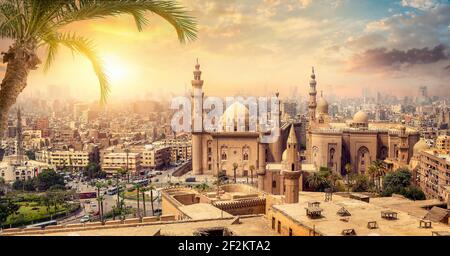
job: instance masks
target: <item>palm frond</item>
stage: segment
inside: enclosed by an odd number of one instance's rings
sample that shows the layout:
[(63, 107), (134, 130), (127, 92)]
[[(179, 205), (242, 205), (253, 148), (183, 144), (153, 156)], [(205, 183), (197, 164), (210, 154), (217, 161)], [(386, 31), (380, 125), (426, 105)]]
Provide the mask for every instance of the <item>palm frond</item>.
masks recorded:
[(135, 0), (98, 1), (81, 0), (77, 1), (68, 1), (64, 7), (62, 7), (56, 16), (55, 26), (61, 27), (70, 23), (83, 20), (98, 19), (125, 14), (132, 15), (139, 30), (142, 30), (143, 25), (148, 23), (144, 16), (144, 12), (150, 12), (160, 16), (171, 24), (176, 30), (179, 40), (183, 42), (197, 39), (197, 24), (194, 18), (188, 15), (188, 12), (181, 5), (174, 1)]
[(63, 34), (58, 34), (51, 37), (48, 37), (46, 43), (48, 46), (47, 50), (48, 50), (47, 54), (46, 67), (48, 64), (48, 68), (52, 64), (53, 60), (59, 45), (65, 46), (69, 49), (74, 53), (78, 53), (84, 55), (91, 63), (94, 71), (98, 79), (100, 88), (100, 101), (102, 104), (106, 103), (107, 97), (110, 91), (109, 86), (109, 81), (104, 69), (103, 62), (97, 54), (94, 46), (92, 42), (88, 39), (84, 37), (69, 33)]

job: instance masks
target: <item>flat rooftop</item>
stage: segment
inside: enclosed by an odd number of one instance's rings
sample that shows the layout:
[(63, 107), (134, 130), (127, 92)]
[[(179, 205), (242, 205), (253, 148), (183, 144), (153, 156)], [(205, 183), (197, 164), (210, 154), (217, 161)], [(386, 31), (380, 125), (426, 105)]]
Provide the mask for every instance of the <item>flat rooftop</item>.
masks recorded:
[[(295, 204), (273, 205), (273, 209), (280, 212), (291, 219), (300, 224), (314, 230), (318, 233), (328, 236), (340, 236), (343, 229), (354, 229), (358, 236), (431, 236), (433, 231), (445, 231), (450, 232), (450, 226), (440, 223), (432, 222), (432, 228), (427, 229), (419, 228), (419, 223), (421, 218), (416, 217), (406, 212), (389, 207), (389, 203), (385, 206), (374, 203), (368, 203), (358, 200), (344, 197), (334, 194), (332, 200), (328, 202), (324, 202), (325, 193), (309, 192), (299, 192), (299, 203)], [(319, 207), (323, 209), (322, 218), (316, 219), (312, 219), (307, 216), (305, 208), (308, 207), (308, 202), (319, 201), (320, 203)], [(381, 218), (381, 211), (391, 210), (398, 213), (398, 220), (388, 220)], [(346, 217), (342, 217), (336, 213), (343, 207), (350, 212), (351, 216)], [(369, 221), (376, 221), (378, 225), (378, 229), (368, 229), (367, 225)], [(346, 222), (341, 220), (345, 218), (349, 220)], [(388, 198), (381, 198), (378, 200), (385, 200)]]
[(181, 206), (179, 208), (183, 213), (192, 219), (215, 219), (227, 217), (232, 217), (233, 215), (219, 209), (211, 204), (207, 203), (196, 203), (198, 204), (193, 204), (189, 205)]
[(175, 236), (192, 236), (194, 232), (204, 228), (210, 228), (225, 227), (235, 235), (240, 236), (259, 236), (264, 235), (271, 236), (275, 236), (278, 234), (270, 229), (264, 216), (258, 215), (253, 216), (240, 217), (240, 224), (232, 224), (234, 217), (214, 220), (201, 220), (181, 221), (158, 223), (143, 225), (138, 225), (131, 227), (119, 227), (99, 229), (83, 230), (34, 234), (31, 236), (153, 236), (159, 232), (160, 235)]

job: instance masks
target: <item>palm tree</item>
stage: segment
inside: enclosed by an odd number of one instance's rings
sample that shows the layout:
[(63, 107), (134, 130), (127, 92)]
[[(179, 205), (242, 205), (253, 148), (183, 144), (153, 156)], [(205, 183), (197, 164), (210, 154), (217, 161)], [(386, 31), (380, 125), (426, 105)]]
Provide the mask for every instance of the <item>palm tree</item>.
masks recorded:
[(99, 207), (100, 207), (99, 211), (100, 217), (100, 221), (103, 222), (103, 205), (104, 197), (99, 193), (101, 192), (101, 188), (105, 187), (105, 184), (101, 182), (98, 182), (94, 184), (97, 189), (97, 199)]
[(150, 197), (152, 212), (152, 216), (154, 216), (154, 203), (153, 192), (155, 188), (156, 187), (152, 184), (149, 184), (147, 187), (147, 188), (150, 192)]
[(375, 178), (377, 174), (378, 170), (374, 163), (376, 163), (374, 162), (376, 161), (372, 162), (370, 166), (368, 168), (368, 174), (370, 177), (372, 181), (375, 185), (376, 188), (377, 186), (377, 185), (375, 181)]
[(236, 173), (238, 166), (238, 164), (237, 163), (233, 163), (233, 168), (234, 182), (235, 184), (237, 182)]
[(319, 174), (317, 173), (313, 173), (313, 174), (307, 177), (307, 181), (309, 188), (313, 189), (315, 191), (322, 188), (326, 183), (327, 182), (325, 178)]
[(253, 186), (253, 174), (255, 169), (256, 169), (254, 165), (250, 165), (249, 170), (250, 168), (251, 178), (251, 183)]
[(38, 55), (38, 50), (45, 48), (47, 53), (43, 70), (48, 70), (54, 61), (60, 46), (66, 47), (73, 52), (81, 54), (88, 58), (99, 81), (100, 89), (100, 102), (105, 103), (109, 90), (109, 83), (102, 62), (94, 48), (92, 41), (85, 37), (69, 32), (60, 32), (68, 25), (78, 21), (90, 20), (111, 17), (126, 14), (131, 15), (134, 19), (138, 30), (142, 31), (148, 21), (144, 14), (148, 12), (159, 15), (174, 27), (181, 43), (196, 39), (197, 30), (196, 23), (193, 17), (189, 16), (184, 7), (174, 1), (132, 0), (99, 1), (83, 0), (27, 0), (23, 1), (11, 0), (1, 0), (0, 5), (0, 38), (11, 40), (12, 44), (7, 52), (2, 52), (3, 58), (3, 63), (6, 63), (6, 72), (0, 87), (0, 134), (2, 134), (7, 124), (8, 112), (20, 94), (27, 85), (27, 79), (30, 71), (37, 69), (41, 61)]
[(352, 167), (350, 163), (347, 163), (344, 168), (345, 168), (345, 172), (347, 183), (347, 189), (348, 191), (346, 192), (349, 192), (350, 188), (350, 183), (349, 178), (352, 172)]
[(119, 177), (123, 178), (126, 173), (126, 170), (122, 169), (124, 168), (119, 168), (117, 171), (116, 176), (115, 174), (116, 178), (117, 195), (117, 207), (120, 207), (120, 193), (121, 187), (119, 181)]
[(145, 192), (149, 190), (148, 189), (147, 187), (142, 187), (140, 190), (142, 194), (142, 198), (143, 210), (143, 216), (146, 217), (146, 206), (145, 201), (146, 203), (145, 198)]
[(137, 203), (137, 218), (140, 218), (141, 217), (140, 212), (140, 191), (141, 185), (137, 184), (133, 187), (136, 189)]

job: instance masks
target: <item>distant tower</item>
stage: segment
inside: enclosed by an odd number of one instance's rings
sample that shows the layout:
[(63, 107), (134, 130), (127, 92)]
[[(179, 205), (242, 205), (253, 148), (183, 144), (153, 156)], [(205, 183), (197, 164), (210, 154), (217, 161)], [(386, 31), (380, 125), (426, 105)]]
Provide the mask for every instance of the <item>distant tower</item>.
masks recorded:
[(309, 101), (309, 119), (310, 125), (314, 120), (315, 122), (316, 114), (316, 106), (317, 108), (316, 97), (317, 93), (316, 88), (316, 84), (317, 84), (315, 79), (316, 77), (314, 71), (314, 67), (312, 67), (312, 71), (310, 83), (310, 87), (309, 96), (310, 94)]
[(408, 140), (408, 136), (406, 133), (406, 127), (404, 126), (403, 125), (400, 129), (400, 136), (399, 134), (400, 139), (399, 152), (399, 157), (398, 161), (404, 164), (407, 164), (408, 162), (408, 155), (409, 149)]
[(299, 181), (301, 174), (301, 164), (299, 163), (297, 138), (295, 132), (294, 125), (292, 124), (290, 129), (289, 136), (287, 140), (287, 147), (286, 151), (287, 153), (286, 160), (284, 164), (282, 174), (284, 178), (285, 184), (284, 183), (285, 188), (284, 193), (285, 199), (285, 203), (298, 203), (299, 199)]
[[(192, 169), (194, 175), (199, 175), (203, 174), (202, 163), (203, 156), (202, 141), (202, 131), (196, 131), (194, 130), (196, 122), (200, 122), (202, 128), (203, 120), (203, 91), (202, 93), (203, 80), (201, 80), (201, 75), (200, 66), (197, 59), (194, 72), (193, 70), (194, 80), (191, 81), (192, 87), (192, 118), (191, 122), (192, 128)], [(198, 96), (198, 89), (201, 92)], [(200, 96), (200, 99), (196, 98)]]
[(22, 139), (23, 141), (22, 134), (22, 123), (21, 112), (20, 107), (18, 107), (17, 116), (17, 153), (16, 151), (17, 163), (19, 165), (21, 165), (23, 160), (23, 146)]
[[(264, 180), (266, 173), (266, 144), (264, 144), (259, 141), (258, 144), (258, 168), (257, 172), (258, 178), (258, 189), (262, 191), (264, 191)], [(261, 137), (263, 134), (260, 135), (260, 136)]]

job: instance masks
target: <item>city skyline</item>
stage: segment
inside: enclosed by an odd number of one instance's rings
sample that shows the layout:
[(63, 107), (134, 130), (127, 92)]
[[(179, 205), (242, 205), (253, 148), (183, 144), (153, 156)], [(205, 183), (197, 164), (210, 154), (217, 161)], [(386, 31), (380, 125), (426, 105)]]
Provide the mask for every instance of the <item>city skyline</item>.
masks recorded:
[[(418, 86), (428, 86), (430, 95), (449, 96), (449, 86), (447, 81), (450, 76), (448, 14), (450, 5), (444, 1), (403, 0), (399, 1), (308, 1), (252, 1), (244, 3), (212, 1), (204, 2), (189, 0), (181, 2), (199, 19), (199, 40), (183, 45), (177, 44), (175, 31), (161, 19), (150, 14), (151, 24), (140, 33), (129, 28), (133, 20), (127, 16), (72, 24), (66, 29), (93, 38), (111, 80), (110, 100), (123, 99), (145, 99), (147, 94), (156, 97), (184, 94), (186, 86), (190, 83), (191, 71), (197, 57), (202, 63), (207, 94), (221, 96), (257, 94), (266, 95), (279, 91), (282, 96), (288, 96), (295, 86), (299, 94), (306, 98), (309, 73), (312, 65), (316, 67), (318, 81), (326, 97), (330, 95), (354, 97), (360, 96), (364, 86), (398, 96), (415, 96)], [(87, 60), (82, 57), (69, 58), (70, 52), (62, 50), (53, 69), (45, 74), (41, 67), (32, 73), (25, 94), (51, 86), (64, 93), (70, 90), (75, 98), (94, 100), (99, 98), (98, 82)], [(2, 40), (0, 44), (4, 51), (9, 42)], [(4, 73), (5, 65), (1, 65), (0, 72)]]

